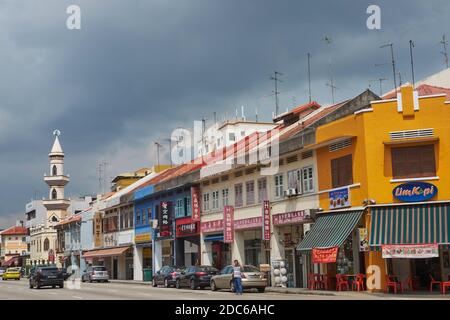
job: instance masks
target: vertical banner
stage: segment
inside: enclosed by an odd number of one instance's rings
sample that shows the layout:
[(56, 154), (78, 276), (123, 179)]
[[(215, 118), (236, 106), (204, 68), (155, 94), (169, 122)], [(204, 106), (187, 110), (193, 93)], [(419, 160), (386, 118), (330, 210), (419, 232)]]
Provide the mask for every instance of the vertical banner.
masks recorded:
[(96, 212), (94, 216), (94, 247), (102, 247), (103, 245), (102, 225), (102, 213), (100, 212)]
[(271, 236), (270, 219), (270, 202), (266, 200), (266, 201), (263, 202), (263, 212), (262, 223), (263, 221), (262, 228), (263, 228), (262, 232), (263, 236), (263, 240), (267, 240), (266, 241), (270, 240)]
[(223, 224), (224, 230), (224, 243), (233, 243), (234, 241), (234, 207), (232, 206), (225, 206), (224, 209), (224, 220)]
[(191, 187), (191, 202), (192, 210), (191, 208), (192, 214), (192, 222), (196, 222), (200, 221), (200, 200), (199, 202), (200, 194), (200, 190), (198, 186), (194, 187)]
[(360, 228), (358, 229), (359, 241), (359, 251), (361, 252), (365, 252), (369, 251), (369, 244), (367, 228)]
[(162, 201), (160, 204), (160, 218), (159, 229), (160, 237), (167, 237), (171, 235), (171, 226), (170, 207), (170, 203), (166, 201)]

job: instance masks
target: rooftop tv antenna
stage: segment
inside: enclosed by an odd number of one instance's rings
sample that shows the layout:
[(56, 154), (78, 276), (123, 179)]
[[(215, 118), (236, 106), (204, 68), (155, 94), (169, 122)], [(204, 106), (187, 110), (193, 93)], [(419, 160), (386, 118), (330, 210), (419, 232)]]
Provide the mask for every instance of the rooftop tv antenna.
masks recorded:
[(159, 171), (160, 163), (160, 149), (162, 146), (159, 142), (155, 141), (154, 143), (157, 149), (157, 167)]
[(386, 78), (378, 78), (380, 79), (372, 80), (370, 81), (373, 82), (379, 82), (380, 98), (383, 94), (383, 89), (382, 84), (383, 82), (389, 80)]
[(105, 189), (107, 184), (108, 175), (107, 177), (107, 170), (108, 162), (104, 161), (106, 160), (102, 160), (98, 163), (97, 168), (98, 180), (99, 186), (99, 190), (101, 194), (105, 193)]
[(308, 90), (309, 100), (310, 104), (312, 102), (311, 85), (311, 64), (310, 66), (311, 53), (308, 52), (307, 54), (308, 68)]
[(444, 57), (444, 62), (446, 66), (446, 68), (449, 68), (449, 62), (447, 50), (448, 41), (446, 40), (446, 36), (447, 35), (443, 34), (442, 39), (439, 43), (443, 45), (443, 51), (441, 53)]
[(321, 40), (325, 41), (328, 47), (329, 59), (329, 73), (330, 81), (325, 85), (331, 88), (332, 99), (333, 105), (335, 102), (335, 90), (339, 88), (335, 87), (334, 80), (332, 68), (332, 61), (331, 46), (332, 40), (329, 36), (325, 36), (325, 38)]
[(415, 46), (414, 42), (411, 40), (409, 41), (410, 49), (410, 54), (411, 70), (412, 78), (413, 88), (415, 88), (415, 79), (414, 64), (413, 53), (413, 49)]
[(389, 43), (383, 45), (379, 47), (382, 48), (390, 47), (391, 56), (392, 62), (393, 75), (394, 85), (394, 90), (398, 91), (397, 90), (396, 71), (395, 61), (394, 52), (394, 44), (393, 43)]
[(278, 90), (278, 83), (279, 83), (283, 82), (279, 79), (279, 76), (282, 76), (283, 74), (277, 71), (274, 71), (274, 75), (269, 78), (272, 80), (274, 80), (274, 85), (275, 91), (274, 89), (273, 93), (275, 96), (275, 116), (278, 116), (279, 110), (279, 100), (278, 96), (280, 92)]

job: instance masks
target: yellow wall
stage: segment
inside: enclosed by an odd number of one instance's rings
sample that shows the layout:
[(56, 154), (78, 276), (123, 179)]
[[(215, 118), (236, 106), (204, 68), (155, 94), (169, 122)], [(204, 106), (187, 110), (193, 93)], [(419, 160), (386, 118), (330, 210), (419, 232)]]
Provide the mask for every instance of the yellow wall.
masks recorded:
[[(393, 197), (392, 192), (395, 187), (404, 182), (392, 182), (391, 147), (382, 143), (390, 141), (389, 132), (397, 131), (434, 128), (434, 136), (440, 138), (435, 144), (436, 174), (440, 179), (427, 181), (435, 185), (439, 190), (437, 196), (431, 200), (450, 200), (450, 172), (449, 168), (450, 158), (450, 104), (445, 104), (445, 97), (425, 97), (419, 99), (419, 111), (413, 111), (412, 87), (402, 87), (403, 112), (397, 111), (397, 100), (388, 100), (371, 104), (373, 111), (364, 112), (356, 115), (350, 115), (346, 117), (319, 127), (316, 132), (316, 143), (318, 144), (341, 137), (353, 136), (352, 146), (335, 152), (328, 152), (328, 146), (319, 148), (317, 152), (319, 192), (332, 188), (331, 179), (331, 160), (345, 155), (352, 154), (353, 171), (353, 183), (361, 183), (360, 187), (350, 188), (350, 199), (352, 207), (363, 206), (363, 199), (375, 199), (377, 204), (384, 204), (400, 202)], [(381, 258), (381, 252), (371, 252), (366, 255), (366, 265), (374, 264), (379, 266), (382, 271), (382, 283), (384, 288), (385, 261)], [(329, 204), (328, 191), (319, 195), (320, 207), (326, 211), (329, 210)], [(417, 140), (408, 144), (402, 144), (397, 146), (407, 146), (431, 143), (418, 142)], [(366, 225), (370, 231), (370, 215), (366, 215)]]

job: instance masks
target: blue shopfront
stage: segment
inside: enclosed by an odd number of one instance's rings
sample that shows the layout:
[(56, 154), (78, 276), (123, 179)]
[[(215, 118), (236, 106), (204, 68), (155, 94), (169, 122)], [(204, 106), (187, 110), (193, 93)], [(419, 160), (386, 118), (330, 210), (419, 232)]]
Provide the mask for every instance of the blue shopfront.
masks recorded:
[[(185, 265), (186, 249), (187, 248), (194, 252), (196, 247), (195, 238), (195, 233), (193, 237), (183, 237), (177, 238), (176, 224), (177, 219), (185, 219), (191, 216), (191, 186), (185, 186), (170, 190), (156, 191), (153, 185), (150, 185), (137, 190), (134, 195), (135, 207), (135, 237), (138, 254), (142, 254), (141, 260), (143, 264), (149, 261), (144, 258), (145, 253), (151, 252), (151, 266), (154, 271), (159, 270), (162, 266), (169, 265)], [(185, 245), (185, 238), (194, 242), (190, 245)], [(189, 257), (195, 257), (189, 252)], [(189, 260), (188, 263), (194, 263)]]

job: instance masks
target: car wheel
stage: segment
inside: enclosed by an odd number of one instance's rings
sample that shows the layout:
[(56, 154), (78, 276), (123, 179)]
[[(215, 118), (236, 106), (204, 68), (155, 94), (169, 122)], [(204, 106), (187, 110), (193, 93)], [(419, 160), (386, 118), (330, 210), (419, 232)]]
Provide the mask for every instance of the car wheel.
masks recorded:
[(56, 285), (53, 285), (52, 288), (55, 289), (56, 287)]
[(258, 292), (260, 293), (264, 293), (265, 291), (265, 287), (260, 287), (262, 288), (257, 288)]
[(64, 284), (62, 284), (58, 287), (61, 289), (65, 288), (64, 287)]
[(167, 277), (164, 281), (164, 286), (165, 288), (169, 288), (170, 287)]
[(232, 280), (230, 283), (230, 291), (234, 293), (235, 291), (234, 283)]
[(211, 285), (210, 286), (212, 291), (217, 291), (217, 287), (216, 286), (215, 281), (211, 281)]
[(153, 287), (157, 287), (157, 284), (154, 278), (152, 280), (152, 285)]
[(181, 286), (180, 281), (178, 278), (176, 281), (176, 287), (177, 289), (181, 289)]
[(195, 290), (196, 288), (194, 279), (191, 279), (190, 282), (190, 288), (191, 290)]

